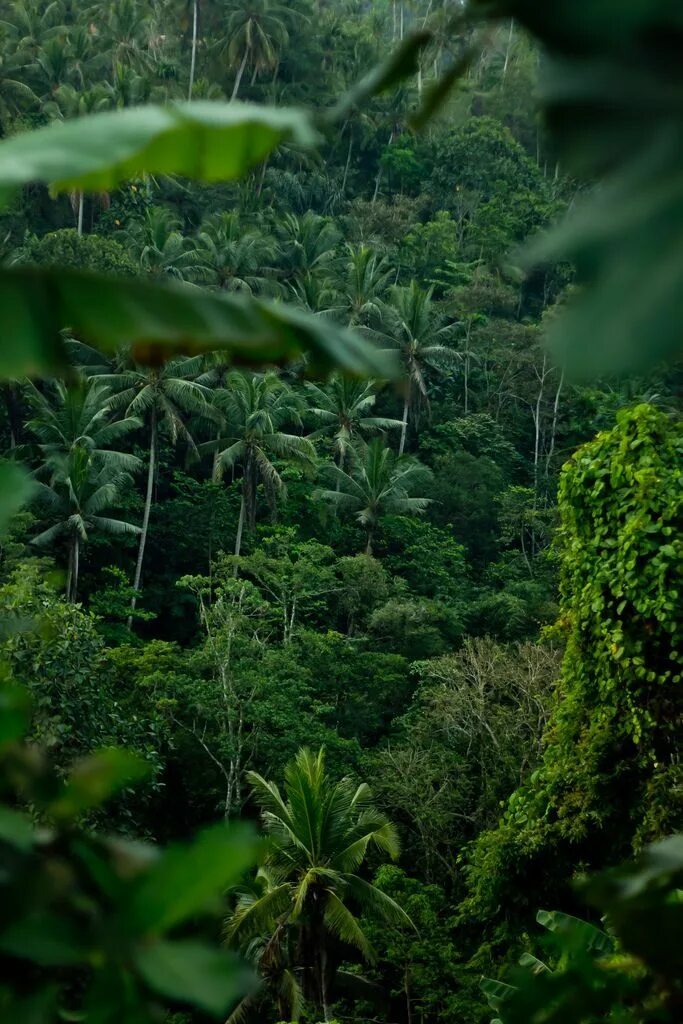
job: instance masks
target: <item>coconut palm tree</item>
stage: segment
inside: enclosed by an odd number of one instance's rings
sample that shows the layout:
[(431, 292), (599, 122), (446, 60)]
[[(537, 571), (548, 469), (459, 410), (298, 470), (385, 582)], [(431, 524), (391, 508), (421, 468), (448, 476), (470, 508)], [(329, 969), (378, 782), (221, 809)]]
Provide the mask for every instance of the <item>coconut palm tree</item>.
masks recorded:
[(399, 456), (404, 453), (410, 411), (422, 406), (429, 407), (426, 373), (429, 369), (443, 372), (457, 361), (457, 353), (446, 345), (446, 341), (454, 337), (457, 325), (443, 316), (437, 308), (432, 298), (432, 289), (424, 291), (414, 279), (408, 287), (394, 286), (391, 290), (389, 300), (380, 304), (376, 315), (380, 325), (376, 333), (381, 340), (398, 352), (404, 367), (405, 381), (405, 394), (399, 450)]
[(19, 113), (37, 105), (39, 101), (38, 97), (32, 89), (23, 80), (26, 70), (19, 57), (2, 54), (0, 58), (0, 121), (3, 125)]
[(212, 410), (208, 401), (209, 391), (193, 379), (203, 368), (203, 357), (174, 359), (159, 367), (144, 367), (136, 365), (116, 373), (99, 374), (93, 378), (111, 389), (110, 408), (122, 411), (125, 417), (134, 417), (142, 421), (149, 431), (149, 454), (147, 483), (142, 525), (134, 578), (131, 610), (135, 609), (141, 580), (154, 488), (160, 430), (164, 429), (174, 446), (181, 438), (195, 452), (195, 444), (184, 419), (190, 415), (212, 417)]
[(268, 290), (270, 272), (271, 285), (276, 249), (275, 242), (257, 231), (244, 229), (235, 213), (223, 212), (208, 217), (201, 225), (196, 244), (197, 261), (201, 266), (200, 273), (204, 281), (224, 291), (264, 292)]
[(432, 476), (428, 469), (412, 458), (396, 456), (381, 438), (375, 438), (368, 444), (359, 443), (356, 448), (349, 470), (342, 469), (335, 465), (330, 466), (327, 471), (335, 485), (335, 489), (319, 490), (314, 496), (331, 504), (337, 508), (353, 512), (357, 520), (366, 531), (366, 554), (372, 554), (374, 537), (382, 518), (387, 514), (410, 515), (424, 514), (431, 500), (417, 495)]
[(335, 782), (326, 772), (324, 750), (314, 753), (304, 747), (285, 768), (284, 795), (276, 784), (253, 772), (248, 775), (269, 841), (254, 885), (238, 895), (236, 908), (227, 925), (228, 940), (243, 949), (256, 942), (262, 964), (267, 955), (266, 972), (274, 962), (280, 990), (290, 991), (288, 1013), (296, 1012), (299, 991), (330, 1020), (330, 997), (343, 949), (355, 949), (365, 960), (373, 959), (373, 950), (361, 923), (361, 913), (389, 925), (412, 927), (411, 920), (396, 902), (357, 873), (372, 848), (395, 859), (400, 851), (396, 828), (374, 805), (369, 787), (345, 777)]
[(68, 564), (66, 588), (67, 601), (75, 602), (77, 598), (80, 564), (81, 548), (87, 542), (93, 530), (116, 536), (141, 534), (140, 528), (124, 520), (110, 518), (101, 513), (117, 504), (122, 491), (133, 483), (127, 473), (116, 473), (85, 447), (76, 446), (67, 455), (54, 455), (49, 462), (49, 482), (36, 482), (36, 498), (45, 508), (48, 515), (57, 521), (32, 539), (32, 543), (38, 546), (51, 544), (60, 537), (65, 537), (68, 545)]
[(396, 273), (386, 258), (377, 254), (373, 249), (365, 245), (356, 246), (347, 244), (344, 258), (335, 282), (336, 297), (335, 312), (351, 325), (366, 325), (370, 319), (379, 315), (381, 304)]
[(400, 427), (402, 421), (371, 415), (377, 396), (374, 382), (355, 380), (335, 373), (325, 387), (309, 382), (304, 383), (310, 403), (308, 412), (320, 425), (312, 436), (323, 436), (332, 438), (334, 457), (338, 467), (344, 469), (354, 442), (360, 435)]
[(282, 261), (286, 281), (294, 287), (309, 280), (314, 276), (322, 277), (328, 274), (336, 256), (341, 237), (338, 230), (329, 218), (320, 216), (309, 210), (302, 217), (287, 212), (277, 226), (277, 233), (282, 255)]
[(88, 451), (98, 465), (116, 473), (137, 471), (141, 465), (140, 459), (130, 453), (115, 450), (111, 447), (142, 426), (141, 420), (134, 416), (112, 421), (109, 389), (101, 382), (91, 379), (68, 385), (61, 381), (54, 381), (41, 392), (31, 381), (26, 384), (24, 395), (32, 414), (25, 427), (36, 437), (45, 468), (49, 468), (56, 457), (67, 458), (78, 449)]
[(245, 523), (252, 528), (255, 524), (258, 485), (262, 484), (271, 503), (286, 490), (276, 463), (277, 459), (304, 466), (313, 464), (316, 449), (308, 438), (282, 430), (287, 425), (302, 426), (302, 404), (299, 397), (274, 372), (252, 376), (233, 371), (226, 379), (226, 388), (216, 393), (213, 403), (223, 417), (224, 426), (218, 439), (201, 447), (217, 452), (214, 465), (215, 477), (220, 478), (226, 470), (232, 470), (239, 464), (242, 469), (242, 494), (234, 554), (239, 557)]
[(247, 66), (252, 70), (252, 80), (265, 71), (273, 72), (279, 66), (280, 54), (289, 41), (289, 33), (294, 21), (304, 16), (292, 6), (275, 0), (230, 0), (226, 24), (224, 53), (227, 57), (229, 65), (236, 73), (231, 99), (236, 99)]
[(200, 277), (205, 273), (201, 254), (192, 242), (182, 234), (180, 219), (167, 207), (154, 206), (147, 209), (142, 223), (135, 225), (128, 234), (131, 246), (136, 253), (142, 270), (154, 277), (160, 278), (169, 277), (181, 280), (192, 280)]

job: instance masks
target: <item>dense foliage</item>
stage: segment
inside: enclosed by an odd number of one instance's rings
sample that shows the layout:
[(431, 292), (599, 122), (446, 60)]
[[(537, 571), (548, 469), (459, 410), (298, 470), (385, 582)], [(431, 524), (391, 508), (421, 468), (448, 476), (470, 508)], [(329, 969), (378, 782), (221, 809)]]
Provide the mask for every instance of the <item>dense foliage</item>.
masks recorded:
[[(463, 5), (457, 0), (229, 0), (112, 0), (89, 4), (20, 0), (0, 4), (0, 315), (9, 325), (0, 355), (3, 518), (0, 571), (2, 669), (15, 683), (5, 692), (0, 823), (3, 905), (0, 915), (0, 1015), (42, 1023), (59, 1019), (185, 1024), (232, 1012), (230, 1019), (482, 1024), (492, 1005), (504, 1021), (675, 1021), (681, 997), (675, 954), (682, 858), (676, 839), (640, 851), (680, 827), (681, 491), (680, 368), (644, 359), (638, 343), (655, 331), (658, 355), (672, 351), (676, 276), (647, 277), (679, 221), (657, 197), (642, 253), (622, 204), (650, 166), (621, 172), (632, 154), (590, 120), (582, 138), (573, 118), (596, 111), (594, 94), (560, 71), (583, 53), (601, 83), (636, 62), (651, 87), (650, 44), (661, 24), (627, 3), (623, 39), (598, 18), (578, 25), (565, 3), (554, 21), (521, 2)], [(576, 171), (614, 175), (599, 207), (536, 248), (541, 265), (522, 275), (519, 244), (586, 199)], [(668, 114), (654, 102), (651, 134), (633, 117), (628, 142), (667, 136)], [(555, 939), (547, 965), (532, 954), (538, 909)], [(404, 54), (380, 89), (376, 72), (342, 98), (393, 46)], [(637, 855), (640, 861), (577, 892), (576, 878)], [(574, 349), (595, 349), (590, 380), (569, 373)], [(224, 915), (224, 939), (262, 979), (210, 944)], [(533, 103), (540, 64), (551, 117), (542, 123)], [(236, 818), (258, 821), (268, 840), (257, 852)], [(622, 334), (632, 376), (608, 371)], [(665, 184), (673, 161), (668, 143), (651, 162)], [(505, 15), (480, 37), (473, 16)], [(527, 972), (500, 980), (522, 952)], [(621, 126), (623, 91), (608, 97)], [(511, 15), (543, 39), (549, 59)], [(590, 286), (565, 317), (578, 283)], [(545, 346), (546, 326), (562, 344)]]

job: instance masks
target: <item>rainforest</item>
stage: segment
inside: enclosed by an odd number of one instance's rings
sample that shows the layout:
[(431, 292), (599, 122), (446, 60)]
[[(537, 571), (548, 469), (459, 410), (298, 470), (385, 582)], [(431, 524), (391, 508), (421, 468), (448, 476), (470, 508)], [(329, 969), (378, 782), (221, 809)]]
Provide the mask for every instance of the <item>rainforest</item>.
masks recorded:
[(683, 106), (683, 14), (669, 0), (586, 0), (539, 5), (517, 0), (1, 0), (0, 34), (0, 1022), (114, 1024), (676, 1024), (683, 1018), (682, 534)]

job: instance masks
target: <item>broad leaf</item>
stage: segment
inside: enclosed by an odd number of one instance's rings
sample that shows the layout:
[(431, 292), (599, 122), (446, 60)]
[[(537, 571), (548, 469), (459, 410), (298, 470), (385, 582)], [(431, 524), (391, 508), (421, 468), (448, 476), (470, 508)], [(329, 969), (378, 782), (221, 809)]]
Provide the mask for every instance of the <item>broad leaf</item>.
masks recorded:
[(304, 147), (315, 142), (315, 134), (305, 114), (295, 110), (277, 109), (242, 103), (193, 102), (164, 107), (154, 105), (104, 112), (14, 136), (0, 144), (0, 191), (7, 191), (34, 181), (49, 184), (56, 190), (78, 189), (102, 191), (111, 190), (122, 182), (146, 173), (176, 175), (207, 181), (235, 180), (268, 156), (283, 141), (289, 139)]
[(241, 878), (245, 870), (253, 864), (256, 852), (256, 844), (250, 829), (236, 826), (218, 825), (202, 831), (190, 846), (171, 846), (135, 888), (126, 915), (131, 927), (140, 932), (161, 934), (176, 925), (202, 912)]
[(26, 916), (0, 933), (0, 949), (4, 953), (45, 966), (63, 966), (84, 963), (88, 952), (80, 941), (79, 930), (67, 920), (49, 912), (37, 912)]
[(227, 350), (238, 361), (266, 363), (310, 352), (313, 366), (337, 366), (348, 372), (390, 377), (396, 366), (368, 341), (334, 323), (279, 303), (262, 301), (243, 295), (216, 295), (188, 285), (153, 283), (142, 279), (124, 280), (67, 268), (18, 267), (0, 269), (0, 329), (5, 340), (0, 358), (0, 376), (16, 377), (47, 373), (66, 361), (60, 334), (66, 326), (81, 340), (109, 352), (132, 343), (137, 360), (159, 362), (172, 352), (194, 352), (215, 349)]
[(485, 996), (490, 1007), (494, 1010), (498, 1010), (514, 995), (517, 990), (515, 987), (493, 979), (482, 977), (480, 980), (480, 987)]
[[(0, 463), (0, 536), (3, 533), (13, 515), (17, 513), (30, 497), (33, 487), (28, 473), (16, 463)], [(3, 355), (0, 354), (0, 369), (2, 365)]]
[(142, 948), (136, 954), (135, 963), (140, 975), (154, 991), (170, 999), (192, 1004), (210, 1013), (217, 1015), (225, 1014), (231, 1004), (246, 994), (253, 986), (253, 976), (234, 954), (193, 941), (165, 942), (161, 941)]
[(0, 842), (6, 843), (26, 852), (32, 848), (34, 843), (34, 831), (30, 821), (23, 813), (0, 804)]
[(74, 818), (85, 811), (98, 807), (115, 793), (123, 788), (148, 776), (151, 767), (140, 757), (126, 750), (112, 748), (97, 752), (78, 763), (72, 771), (60, 796), (48, 806), (48, 813), (55, 818), (66, 819)]
[(550, 911), (538, 910), (536, 917), (537, 922), (552, 932), (562, 936), (578, 952), (584, 953), (594, 951), (605, 954), (613, 952), (614, 948), (614, 941), (608, 934), (586, 921), (558, 911)]

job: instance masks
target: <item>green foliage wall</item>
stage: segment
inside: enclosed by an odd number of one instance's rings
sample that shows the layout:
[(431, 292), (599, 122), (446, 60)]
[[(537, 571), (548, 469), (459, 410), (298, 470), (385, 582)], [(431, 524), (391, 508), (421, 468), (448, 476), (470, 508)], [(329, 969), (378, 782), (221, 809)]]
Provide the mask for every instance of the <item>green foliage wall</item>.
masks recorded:
[(478, 917), (527, 916), (552, 893), (556, 902), (576, 868), (600, 867), (681, 825), (680, 772), (677, 764), (676, 738), (681, 726), (681, 618), (680, 611), (683, 430), (681, 424), (651, 406), (641, 405), (619, 414), (616, 426), (579, 450), (564, 470), (560, 486), (562, 585), (562, 626), (568, 641), (554, 711), (546, 734), (544, 760), (527, 785), (512, 795), (500, 826), (476, 841), (468, 868), (469, 895), (464, 912)]

